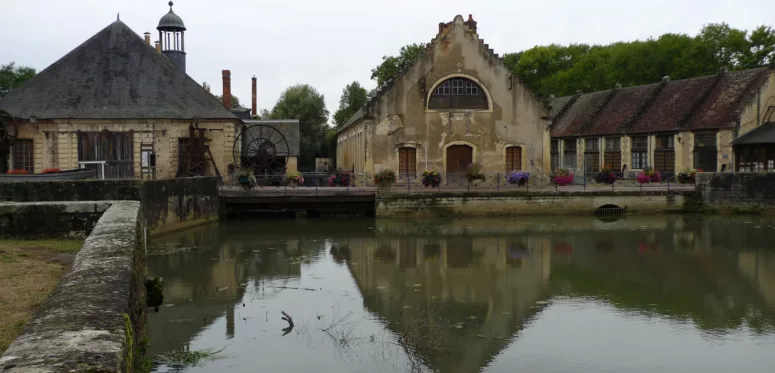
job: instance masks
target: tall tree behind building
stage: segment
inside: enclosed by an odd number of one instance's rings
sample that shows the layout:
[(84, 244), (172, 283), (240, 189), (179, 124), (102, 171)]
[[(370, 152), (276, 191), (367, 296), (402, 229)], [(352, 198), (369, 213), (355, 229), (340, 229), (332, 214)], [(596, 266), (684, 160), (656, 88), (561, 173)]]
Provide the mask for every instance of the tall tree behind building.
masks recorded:
[(367, 100), (367, 90), (361, 86), (359, 82), (356, 81), (349, 84), (344, 88), (340, 101), (340, 106), (333, 116), (333, 121), (336, 128), (339, 128), (346, 123), (353, 114), (363, 106), (364, 106)]
[(300, 145), (299, 170), (314, 170), (316, 156), (322, 155), (327, 120), (329, 113), (325, 105), (324, 96), (308, 84), (299, 84), (287, 88), (281, 95), (271, 112), (271, 119), (299, 119)]
[[(237, 96), (231, 95), (231, 107), (232, 109), (239, 108), (241, 107), (240, 102)], [(216, 95), (216, 98), (221, 102), (223, 102), (223, 96), (221, 95)]]
[[(667, 33), (655, 38), (602, 45), (572, 44), (567, 46), (555, 44), (534, 47), (517, 53), (508, 53), (503, 56), (503, 62), (511, 70), (532, 90), (540, 96), (546, 97), (552, 94), (559, 96), (570, 95), (579, 90), (586, 92), (610, 89), (617, 83), (627, 86), (655, 83), (666, 75), (675, 80), (713, 74), (724, 68), (739, 70), (775, 63), (775, 30), (768, 26), (760, 26), (750, 31), (735, 29), (724, 23), (705, 25), (696, 36)], [(416, 61), (423, 48), (420, 44), (412, 44), (402, 48), (398, 56), (385, 56), (382, 63), (372, 70), (372, 77), (379, 86)]]
[(12, 89), (20, 86), (35, 75), (36, 71), (34, 68), (22, 66), (16, 66), (13, 61), (8, 64), (0, 66), (0, 98), (6, 95)]

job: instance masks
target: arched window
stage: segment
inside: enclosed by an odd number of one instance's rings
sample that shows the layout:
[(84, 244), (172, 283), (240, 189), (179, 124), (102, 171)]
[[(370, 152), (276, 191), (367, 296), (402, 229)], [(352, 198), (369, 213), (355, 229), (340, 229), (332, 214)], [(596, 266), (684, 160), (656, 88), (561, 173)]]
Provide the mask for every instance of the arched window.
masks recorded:
[(489, 108), (487, 96), (483, 88), (470, 79), (459, 77), (455, 77), (446, 80), (436, 86), (430, 97), (428, 104), (428, 109), (480, 109), (485, 110)]

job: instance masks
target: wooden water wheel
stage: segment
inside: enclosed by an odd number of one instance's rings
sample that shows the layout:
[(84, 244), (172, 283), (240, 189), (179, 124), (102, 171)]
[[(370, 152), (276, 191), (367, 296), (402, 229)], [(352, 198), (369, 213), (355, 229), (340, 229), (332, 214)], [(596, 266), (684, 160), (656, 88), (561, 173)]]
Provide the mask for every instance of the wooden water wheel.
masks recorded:
[(286, 163), (290, 155), (290, 150), (289, 145), (284, 135), (279, 131), (273, 127), (261, 124), (256, 124), (244, 127), (235, 140), (233, 150), (235, 163), (244, 168), (250, 169), (257, 175), (284, 175)]

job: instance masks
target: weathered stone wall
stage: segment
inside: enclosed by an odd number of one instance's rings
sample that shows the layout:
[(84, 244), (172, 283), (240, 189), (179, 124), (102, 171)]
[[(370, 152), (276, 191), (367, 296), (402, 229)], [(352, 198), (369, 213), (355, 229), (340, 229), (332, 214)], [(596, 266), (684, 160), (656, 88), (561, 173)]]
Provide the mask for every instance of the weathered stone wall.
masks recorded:
[(72, 268), (33, 318), (26, 325), (21, 334), (9, 347), (0, 359), (0, 371), (5, 373), (62, 372), (132, 372), (137, 344), (143, 339), (145, 324), (145, 290), (144, 286), (145, 252), (141, 235), (141, 207), (138, 201), (119, 201), (112, 204), (102, 216), (77, 255)]
[(522, 215), (547, 215), (592, 214), (597, 209), (606, 205), (613, 205), (627, 209), (627, 213), (658, 213), (681, 212), (697, 197), (694, 191), (683, 192), (651, 191), (646, 192), (626, 191), (576, 192), (560, 192), (512, 193), (435, 193), (427, 195), (416, 195), (381, 197), (377, 199), (376, 216), (381, 217), (410, 217), (433, 216), (448, 217), (453, 216)]
[(54, 182), (0, 183), (0, 201), (31, 202), (58, 201), (138, 200), (142, 202), (143, 219), (151, 234), (157, 234), (217, 220), (219, 207), (218, 186), (218, 178), (199, 177), (143, 181), (121, 180), (70, 181)]
[(0, 237), (31, 238), (84, 238), (89, 235), (102, 215), (112, 205), (112, 200), (102, 202), (31, 202), (27, 203), (5, 202), (0, 202)]
[(726, 173), (698, 173), (696, 177), (697, 190), (701, 193), (703, 202), (706, 208), (722, 213), (775, 213), (775, 173)]

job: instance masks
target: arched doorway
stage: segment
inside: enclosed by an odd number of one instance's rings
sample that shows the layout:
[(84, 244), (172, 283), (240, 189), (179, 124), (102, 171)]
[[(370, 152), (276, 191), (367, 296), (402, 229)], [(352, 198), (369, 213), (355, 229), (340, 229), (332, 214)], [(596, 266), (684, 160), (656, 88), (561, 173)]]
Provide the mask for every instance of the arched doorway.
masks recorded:
[(473, 160), (473, 148), (468, 145), (452, 145), (446, 148), (446, 166), (447, 180), (457, 182), (461, 180), (465, 180), (465, 173), (468, 166), (472, 164)]

